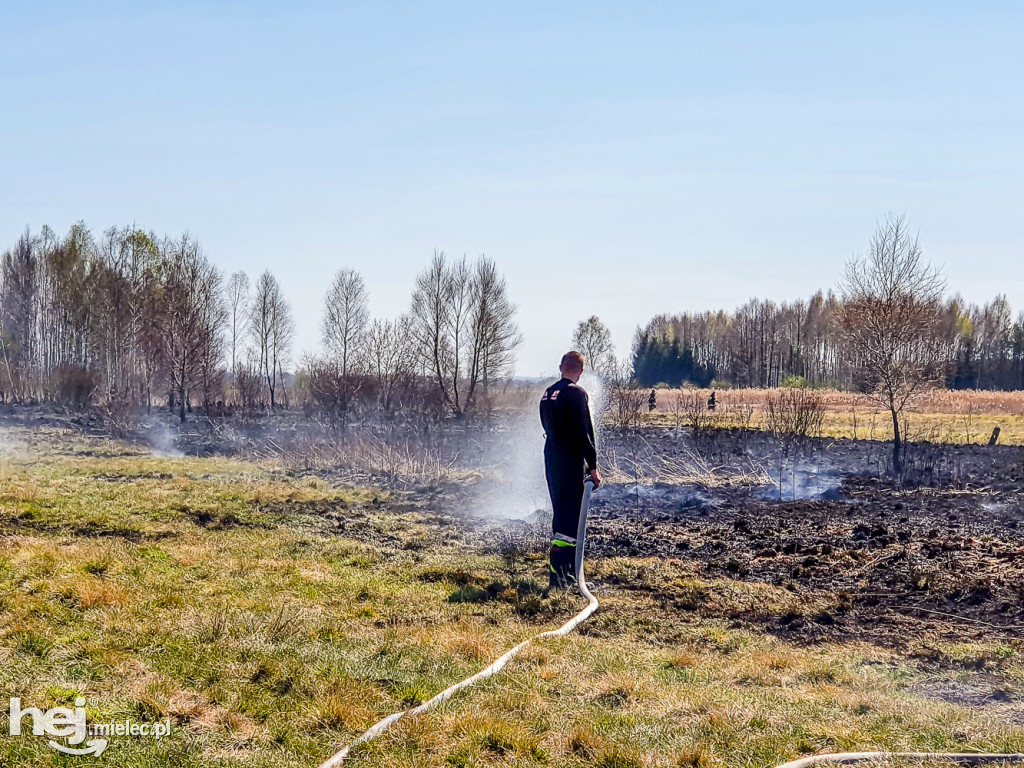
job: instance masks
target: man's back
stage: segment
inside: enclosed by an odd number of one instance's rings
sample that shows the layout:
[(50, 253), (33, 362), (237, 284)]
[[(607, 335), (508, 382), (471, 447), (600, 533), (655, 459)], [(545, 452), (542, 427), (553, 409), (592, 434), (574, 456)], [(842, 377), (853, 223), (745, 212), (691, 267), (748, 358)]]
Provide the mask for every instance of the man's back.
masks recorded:
[(587, 392), (568, 379), (562, 378), (546, 390), (540, 401), (540, 417), (547, 438), (545, 452), (549, 457), (586, 465), (588, 470), (596, 468), (596, 448)]

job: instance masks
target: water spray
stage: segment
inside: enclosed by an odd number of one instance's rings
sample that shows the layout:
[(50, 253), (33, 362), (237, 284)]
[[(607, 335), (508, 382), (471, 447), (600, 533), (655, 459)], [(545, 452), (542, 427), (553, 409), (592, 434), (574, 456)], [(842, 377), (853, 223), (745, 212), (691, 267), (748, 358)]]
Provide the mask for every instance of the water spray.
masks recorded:
[(585, 531), (591, 496), (594, 489), (593, 480), (588, 477), (585, 483), (577, 534), (576, 569), (577, 585), (582, 596), (588, 600), (588, 605), (558, 629), (542, 632), (518, 644), (481, 671), (445, 689), (430, 699), (413, 708), (393, 713), (374, 724), (355, 740), (321, 764), (319, 768), (337, 768), (347, 760), (352, 749), (375, 739), (405, 716), (414, 716), (432, 709), (448, 700), (456, 693), (500, 672), (508, 662), (534, 641), (566, 635), (590, 617), (599, 607), (598, 601), (588, 589), (583, 570)]

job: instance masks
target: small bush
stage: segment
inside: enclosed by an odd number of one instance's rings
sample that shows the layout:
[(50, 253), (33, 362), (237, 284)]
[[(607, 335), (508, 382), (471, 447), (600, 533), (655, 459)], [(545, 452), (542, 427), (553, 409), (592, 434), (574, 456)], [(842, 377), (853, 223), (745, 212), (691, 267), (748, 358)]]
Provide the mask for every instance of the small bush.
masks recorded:
[(818, 392), (809, 389), (783, 388), (769, 395), (767, 399), (767, 422), (769, 430), (779, 438), (785, 440), (802, 439), (821, 436), (825, 411), (824, 400)]

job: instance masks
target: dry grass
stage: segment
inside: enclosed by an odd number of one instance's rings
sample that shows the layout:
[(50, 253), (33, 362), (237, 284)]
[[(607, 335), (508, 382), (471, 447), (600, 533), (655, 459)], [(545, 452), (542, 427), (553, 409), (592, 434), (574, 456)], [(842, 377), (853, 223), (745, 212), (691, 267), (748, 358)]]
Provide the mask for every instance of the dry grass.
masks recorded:
[[(910, 438), (945, 443), (972, 443), (987, 442), (994, 427), (1001, 427), (1000, 444), (1024, 445), (1024, 392), (962, 391), (933, 390), (918, 400), (907, 416)], [(891, 417), (865, 395), (833, 390), (818, 390), (826, 409), (821, 434), (830, 437), (889, 441), (892, 436)], [(768, 402), (777, 390), (766, 389), (717, 390), (718, 406), (714, 415), (713, 426), (768, 429)], [(659, 390), (657, 410), (645, 417), (645, 422), (665, 426), (675, 426), (676, 400), (697, 398), (706, 401), (711, 390)]]
[(328, 469), (336, 473), (340, 470), (345, 471), (353, 478), (373, 478), (416, 483), (444, 481), (449, 482), (466, 481), (477, 477), (478, 473), (459, 466), (457, 455), (451, 455), (410, 429), (410, 435), (401, 439), (387, 440), (378, 436), (353, 430), (343, 434), (336, 434), (324, 439), (317, 439), (281, 446), (271, 441), (259, 452), (256, 458), (278, 460), (282, 465), (316, 471)]
[(681, 445), (674, 454), (669, 455), (648, 444), (641, 434), (632, 434), (623, 440), (620, 448), (609, 447), (605, 449), (602, 461), (604, 465), (603, 476), (610, 483), (662, 483), (676, 485), (683, 484), (698, 485), (706, 488), (741, 487), (766, 485), (772, 481), (765, 468), (753, 460), (745, 458), (728, 466), (717, 465), (699, 453)]
[[(5, 693), (47, 708), (86, 695), (92, 720), (171, 718), (175, 730), (167, 739), (116, 738), (101, 763), (111, 766), (211, 768), (215, 766), (314, 766), (379, 717), (418, 702), (477, 670), (497, 653), (578, 610), (577, 597), (541, 600), (536, 576), (510, 578), (507, 557), (470, 544), (465, 531), (443, 521), (443, 508), (398, 512), (385, 493), (290, 478), (252, 463), (222, 460), (155, 458), (111, 443), (32, 435), (32, 452), (5, 455), (0, 492), (0, 682)], [(808, 647), (696, 617), (686, 601), (712, 610), (814, 611), (781, 587), (704, 577), (683, 560), (615, 558), (592, 564), (603, 608), (578, 634), (530, 648), (501, 674), (430, 714), (404, 721), (378, 741), (356, 750), (353, 767), (586, 766), (660, 768), (769, 765), (801, 754), (842, 748), (1024, 750), (1024, 727), (988, 717), (984, 710), (922, 697), (913, 688), (929, 676), (910, 658), (868, 645), (824, 643)], [(980, 654), (1019, 693), (1024, 685), (1020, 647), (977, 645), (943, 648), (947, 667), (962, 675)], [(71, 765), (40, 738), (0, 740), (0, 764), (11, 766)], [(542, 552), (519, 554), (515, 572), (542, 574)]]

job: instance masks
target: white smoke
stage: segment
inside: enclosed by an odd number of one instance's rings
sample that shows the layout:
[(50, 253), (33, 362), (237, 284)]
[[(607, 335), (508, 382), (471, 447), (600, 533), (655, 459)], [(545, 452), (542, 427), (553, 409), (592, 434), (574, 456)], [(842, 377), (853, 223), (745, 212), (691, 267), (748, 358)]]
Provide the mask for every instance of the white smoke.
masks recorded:
[(156, 456), (164, 458), (181, 458), (185, 455), (177, 447), (175, 434), (167, 424), (162, 421), (156, 420), (149, 428), (145, 435), (152, 451)]
[(762, 490), (761, 496), (766, 499), (787, 501), (806, 500), (836, 500), (840, 493), (842, 475), (837, 470), (823, 467), (819, 457), (799, 458), (794, 456), (783, 459), (781, 470), (777, 464), (771, 468), (771, 483)]
[(0, 480), (7, 481), (9, 474), (9, 466), (11, 458), (22, 450), (24, 444), (10, 437), (6, 428), (0, 430)]

